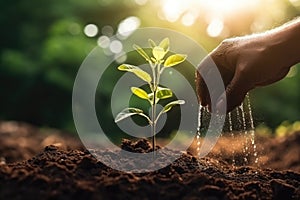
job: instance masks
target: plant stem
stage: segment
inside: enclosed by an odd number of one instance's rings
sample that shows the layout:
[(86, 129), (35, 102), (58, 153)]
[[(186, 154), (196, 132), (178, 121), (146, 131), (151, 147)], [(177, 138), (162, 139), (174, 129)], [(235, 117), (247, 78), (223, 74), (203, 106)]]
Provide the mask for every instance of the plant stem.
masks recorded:
[(157, 87), (159, 84), (160, 78), (161, 72), (160, 74), (161, 68), (161, 64), (159, 63), (157, 67), (157, 77), (156, 82), (157, 80)]
[(155, 154), (156, 138), (155, 140), (156, 130), (156, 125), (157, 121), (156, 114), (156, 98), (157, 89), (159, 84), (160, 74), (161, 76), (160, 71), (161, 64), (160, 62), (154, 63), (154, 66), (150, 61), (149, 63), (151, 67), (153, 79), (153, 85), (151, 85), (151, 89), (153, 93), (153, 102), (151, 105), (151, 113), (152, 117), (151, 118), (152, 122), (151, 127), (152, 137), (152, 141), (153, 157), (154, 159)]
[(152, 144), (153, 154), (153, 158), (155, 155), (155, 148), (156, 142), (155, 142), (156, 126), (156, 102), (155, 104), (156, 98), (156, 88), (154, 91), (154, 95), (153, 100), (154, 102), (152, 106)]
[(152, 109), (152, 143), (153, 155), (154, 158), (155, 154), (155, 149), (156, 141), (155, 143), (156, 126), (156, 100), (157, 84), (157, 79), (156, 68), (157, 68), (156, 64), (155, 64), (152, 69), (153, 75), (153, 104), (151, 105)]

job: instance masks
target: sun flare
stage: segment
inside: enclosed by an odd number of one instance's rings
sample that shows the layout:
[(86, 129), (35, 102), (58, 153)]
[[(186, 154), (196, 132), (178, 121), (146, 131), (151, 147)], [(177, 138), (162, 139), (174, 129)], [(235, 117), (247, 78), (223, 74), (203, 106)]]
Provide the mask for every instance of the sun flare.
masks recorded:
[(160, 4), (161, 12), (158, 16), (162, 19), (171, 22), (181, 22), (185, 26), (191, 26), (196, 23), (198, 18), (203, 17), (207, 24), (207, 34), (211, 37), (220, 37), (218, 36), (226, 37), (228, 34), (228, 30), (225, 25), (225, 22), (228, 17), (233, 18), (241, 13), (250, 12), (254, 10), (259, 8), (260, 4), (260, 0), (175, 0), (161, 0), (159, 4)]
[(242, 12), (251, 9), (256, 9), (259, 4), (259, 0), (175, 0), (177, 1), (171, 0), (161, 0), (161, 6), (164, 17), (169, 21), (173, 22), (178, 20), (182, 14), (183, 15), (189, 12), (189, 16), (194, 16), (204, 12), (211, 15), (215, 15), (219, 17), (221, 16), (225, 17), (229, 15), (233, 15), (237, 12)]
[(211, 12), (225, 15), (229, 15), (233, 13), (234, 12), (243, 12), (243, 11), (251, 9), (256, 8), (259, 3), (259, 0), (208, 0), (200, 0), (198, 5), (203, 9), (205, 9), (209, 12)]

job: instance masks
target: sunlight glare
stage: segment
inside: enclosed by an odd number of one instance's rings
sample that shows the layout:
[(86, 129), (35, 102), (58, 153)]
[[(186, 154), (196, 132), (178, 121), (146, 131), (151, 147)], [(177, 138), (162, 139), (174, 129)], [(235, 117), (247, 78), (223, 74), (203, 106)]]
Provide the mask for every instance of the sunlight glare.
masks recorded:
[(219, 14), (230, 14), (233, 12), (240, 12), (244, 10), (248, 10), (252, 8), (256, 8), (258, 6), (259, 2), (259, 0), (208, 0), (200, 0), (200, 5), (207, 10), (207, 11), (212, 12)]
[(136, 4), (141, 6), (146, 4), (148, 0), (135, 0), (135, 2)]
[[(222, 18), (231, 15), (233, 15), (238, 12), (242, 12), (253, 9), (257, 9), (261, 0), (161, 0), (161, 13), (159, 15), (161, 19), (165, 19), (170, 22), (175, 22), (181, 18), (181, 23), (186, 26), (190, 26), (194, 24), (200, 13), (205, 13), (211, 15), (213, 19), (217, 17)], [(298, 1), (296, 0), (289, 0), (292, 1)], [(197, 13), (195, 16), (195, 12)]]
[(300, 0), (289, 0), (290, 3), (295, 7), (300, 7)]
[(163, 3), (162, 9), (166, 19), (171, 22), (173, 22), (177, 21), (182, 13), (186, 10), (189, 5), (190, 0), (183, 1), (185, 0), (175, 0), (177, 1), (171, 0), (164, 0)]

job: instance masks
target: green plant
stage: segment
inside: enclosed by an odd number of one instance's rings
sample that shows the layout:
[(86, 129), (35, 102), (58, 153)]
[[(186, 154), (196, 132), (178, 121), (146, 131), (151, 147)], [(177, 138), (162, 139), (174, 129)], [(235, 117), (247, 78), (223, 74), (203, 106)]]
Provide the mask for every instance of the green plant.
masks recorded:
[(160, 78), (165, 69), (179, 64), (185, 61), (187, 55), (178, 54), (174, 54), (164, 59), (169, 51), (169, 38), (164, 38), (158, 46), (153, 40), (149, 39), (149, 43), (152, 50), (152, 56), (149, 56), (142, 48), (137, 45), (133, 45), (133, 47), (149, 64), (150, 70), (151, 68), (152, 75), (143, 70), (139, 67), (127, 64), (123, 64), (118, 67), (119, 71), (131, 72), (144, 81), (149, 85), (151, 92), (149, 93), (142, 89), (137, 87), (130, 87), (133, 94), (142, 99), (146, 100), (150, 103), (151, 107), (151, 117), (145, 114), (142, 109), (136, 108), (126, 108), (117, 115), (115, 119), (116, 123), (128, 117), (135, 115), (139, 115), (147, 119), (151, 126), (152, 142), (153, 153), (155, 150), (155, 142), (156, 126), (157, 122), (162, 114), (166, 113), (171, 110), (173, 106), (178, 105), (184, 104), (186, 102), (183, 100), (178, 100), (170, 102), (164, 106), (162, 110), (157, 114), (156, 107), (160, 99), (167, 99), (172, 97), (173, 93), (170, 88), (160, 87)]

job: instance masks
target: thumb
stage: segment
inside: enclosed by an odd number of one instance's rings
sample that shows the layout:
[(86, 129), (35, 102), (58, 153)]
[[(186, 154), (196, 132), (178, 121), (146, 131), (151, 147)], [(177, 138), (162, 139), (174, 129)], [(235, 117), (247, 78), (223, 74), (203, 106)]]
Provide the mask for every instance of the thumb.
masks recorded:
[[(223, 94), (221, 95), (217, 101), (217, 105), (216, 106), (217, 110), (222, 110), (223, 106), (227, 106), (227, 113), (228, 112), (232, 111), (235, 107), (240, 106), (243, 101), (248, 91), (253, 88), (251, 85), (251, 83), (246, 77), (241, 74), (241, 72), (236, 72), (233, 78), (229, 84), (227, 85), (225, 90)], [(226, 104), (227, 101), (227, 105)]]

